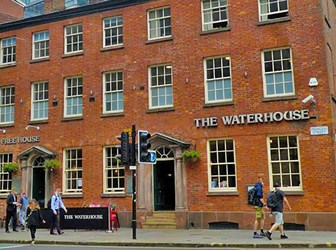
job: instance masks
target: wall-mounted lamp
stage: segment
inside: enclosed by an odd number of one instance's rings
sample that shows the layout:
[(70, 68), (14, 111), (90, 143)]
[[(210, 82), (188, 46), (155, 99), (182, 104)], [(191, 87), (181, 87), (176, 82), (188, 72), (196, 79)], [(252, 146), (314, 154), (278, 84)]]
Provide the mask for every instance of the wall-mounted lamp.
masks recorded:
[(23, 103), (23, 99), (21, 97), (20, 99), (20, 104), (22, 104)]
[(40, 127), (38, 126), (29, 125), (24, 128), (27, 130), (30, 128), (35, 128), (36, 130), (40, 130)]
[(57, 97), (55, 94), (53, 97), (54, 102), (55, 100), (56, 102)]
[(313, 105), (317, 104), (316, 103), (315, 97), (314, 96), (310, 94), (310, 95), (303, 99), (302, 102), (303, 104), (304, 102), (304, 104), (308, 102), (312, 102)]
[(4, 135), (6, 132), (6, 130), (4, 129), (0, 129), (0, 133), (1, 131)]
[(93, 96), (93, 92), (94, 93), (92, 89), (90, 91), (90, 95)]

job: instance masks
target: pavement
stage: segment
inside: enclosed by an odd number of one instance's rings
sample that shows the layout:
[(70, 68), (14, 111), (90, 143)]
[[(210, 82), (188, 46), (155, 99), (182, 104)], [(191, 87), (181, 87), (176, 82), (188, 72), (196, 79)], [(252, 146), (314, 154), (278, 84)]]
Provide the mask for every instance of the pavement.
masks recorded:
[[(63, 235), (50, 235), (48, 229), (38, 229), (36, 235), (36, 244), (61, 245), (84, 245), (107, 246), (129, 246), (166, 247), (189, 247), (193, 248), (212, 247), (217, 247), (254, 248), (258, 249), (263, 248), (324, 248), (322, 249), (332, 248), (336, 249), (336, 232), (306, 231), (285, 231), (290, 239), (280, 239), (279, 231), (272, 234), (272, 241), (266, 238), (254, 239), (252, 237), (253, 232), (248, 230), (189, 229), (164, 230), (158, 229), (154, 230), (144, 229), (137, 229), (135, 239), (133, 239), (133, 232), (132, 228), (119, 228), (118, 231), (110, 232), (95, 230), (65, 230)], [(1, 228), (0, 235), (0, 243), (30, 244), (30, 231), (23, 231), (6, 233)]]

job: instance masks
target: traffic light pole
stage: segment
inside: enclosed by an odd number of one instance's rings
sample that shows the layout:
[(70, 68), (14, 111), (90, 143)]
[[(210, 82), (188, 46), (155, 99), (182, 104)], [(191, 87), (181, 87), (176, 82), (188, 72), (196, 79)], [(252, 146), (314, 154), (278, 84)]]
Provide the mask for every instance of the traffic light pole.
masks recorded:
[[(136, 239), (136, 229), (137, 225), (136, 218), (136, 171), (134, 168), (132, 171), (132, 225), (133, 239)], [(131, 166), (136, 166), (136, 159), (135, 154), (136, 150), (136, 144), (135, 140), (136, 134), (136, 126), (134, 125), (132, 125), (132, 136), (131, 155)]]

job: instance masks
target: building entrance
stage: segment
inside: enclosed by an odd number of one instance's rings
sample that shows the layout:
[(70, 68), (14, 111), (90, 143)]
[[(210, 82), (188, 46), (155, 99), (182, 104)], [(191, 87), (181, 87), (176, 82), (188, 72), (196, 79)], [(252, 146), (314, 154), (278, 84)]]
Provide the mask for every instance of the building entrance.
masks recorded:
[(38, 157), (38, 158), (34, 160), (32, 168), (32, 198), (36, 199), (41, 207), (44, 208), (45, 206), (45, 183), (46, 185), (45, 178), (46, 172), (43, 167), (44, 159), (43, 157)]

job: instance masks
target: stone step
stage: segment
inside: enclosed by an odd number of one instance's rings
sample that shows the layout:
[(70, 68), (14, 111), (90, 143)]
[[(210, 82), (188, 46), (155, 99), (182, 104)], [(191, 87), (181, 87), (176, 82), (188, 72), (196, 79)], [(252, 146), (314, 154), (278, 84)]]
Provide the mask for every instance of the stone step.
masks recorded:
[(160, 218), (174, 218), (175, 220), (175, 213), (173, 212), (153, 212), (153, 216), (151, 217)]
[(175, 218), (169, 218), (153, 217), (147, 217), (146, 219), (146, 223), (154, 223), (161, 224), (170, 223), (174, 223), (176, 222)]
[(167, 224), (156, 224), (148, 223), (144, 223), (143, 225), (142, 223), (142, 228), (145, 229), (176, 229), (176, 223), (170, 224), (171, 223)]

